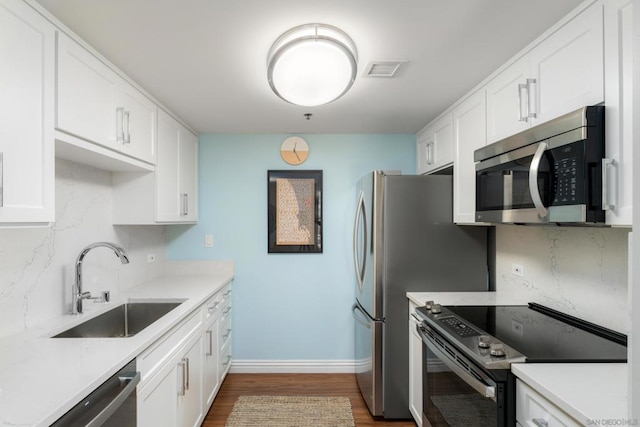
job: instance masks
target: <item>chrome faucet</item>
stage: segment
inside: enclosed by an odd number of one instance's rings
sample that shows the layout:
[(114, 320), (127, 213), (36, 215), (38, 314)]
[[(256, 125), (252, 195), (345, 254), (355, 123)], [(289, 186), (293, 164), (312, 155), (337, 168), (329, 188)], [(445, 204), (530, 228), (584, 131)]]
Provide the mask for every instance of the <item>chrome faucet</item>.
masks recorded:
[[(83, 259), (89, 251), (97, 247), (106, 247), (112, 249), (116, 255), (120, 260), (122, 264), (129, 264), (129, 258), (123, 248), (115, 244), (107, 242), (96, 242), (84, 248), (76, 259), (75, 268), (76, 275), (75, 279), (75, 283), (72, 289), (72, 309), (71, 314), (83, 313), (83, 299), (91, 299), (91, 292), (82, 292), (82, 267)], [(105, 299), (108, 300), (108, 295)]]

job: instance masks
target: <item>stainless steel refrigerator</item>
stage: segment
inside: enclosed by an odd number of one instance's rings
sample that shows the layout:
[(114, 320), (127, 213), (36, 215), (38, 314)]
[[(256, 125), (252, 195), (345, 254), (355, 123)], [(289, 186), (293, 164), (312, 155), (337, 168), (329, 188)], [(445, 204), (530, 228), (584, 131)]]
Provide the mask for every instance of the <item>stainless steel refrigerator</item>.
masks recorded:
[[(488, 291), (492, 282), (492, 257), (487, 249), (489, 228), (479, 226), (458, 226), (452, 223), (453, 202), (452, 175), (405, 176), (375, 171), (361, 179), (357, 187), (358, 194), (354, 233), (354, 263), (356, 274), (356, 301), (352, 308), (355, 324), (355, 355), (357, 380), (362, 394), (372, 415), (388, 418), (410, 418), (408, 395), (408, 346), (408, 302), (405, 292), (438, 291)], [(469, 188), (469, 197), (474, 197), (474, 190)]]

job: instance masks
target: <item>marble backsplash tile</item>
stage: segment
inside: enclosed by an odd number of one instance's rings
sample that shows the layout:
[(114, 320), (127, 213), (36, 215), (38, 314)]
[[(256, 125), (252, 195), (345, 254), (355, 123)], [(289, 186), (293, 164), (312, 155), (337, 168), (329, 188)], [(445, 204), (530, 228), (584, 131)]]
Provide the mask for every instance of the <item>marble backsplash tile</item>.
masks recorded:
[[(101, 170), (56, 158), (56, 221), (52, 227), (32, 228), (0, 228), (0, 337), (20, 331), (45, 320), (69, 312), (71, 289), (74, 278), (74, 265), (79, 252), (88, 244), (99, 241), (111, 241), (123, 246), (129, 255), (130, 263), (123, 266), (109, 249), (97, 248), (88, 253), (83, 263), (84, 289), (97, 295), (103, 290), (110, 290), (113, 298), (134, 285), (162, 274), (166, 257), (166, 226), (112, 226), (112, 202), (111, 173)], [(147, 254), (156, 254), (156, 263), (147, 263)]]
[[(629, 333), (631, 326), (628, 302), (628, 229), (576, 227), (546, 227), (499, 225), (496, 229), (496, 291), (525, 295), (528, 301), (536, 302), (560, 311), (623, 333)], [(524, 277), (512, 274), (512, 263), (524, 265)]]

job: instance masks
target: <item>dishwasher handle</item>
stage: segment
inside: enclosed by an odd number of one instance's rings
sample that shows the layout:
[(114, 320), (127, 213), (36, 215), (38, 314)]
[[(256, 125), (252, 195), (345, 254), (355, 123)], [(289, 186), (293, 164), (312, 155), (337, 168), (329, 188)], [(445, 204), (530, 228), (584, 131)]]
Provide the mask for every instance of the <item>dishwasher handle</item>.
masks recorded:
[(135, 392), (137, 384), (140, 382), (141, 376), (140, 372), (138, 370), (134, 376), (126, 375), (118, 375), (118, 379), (123, 383), (127, 384), (118, 394), (99, 414), (86, 424), (86, 427), (97, 427), (103, 425), (122, 405), (131, 394)]

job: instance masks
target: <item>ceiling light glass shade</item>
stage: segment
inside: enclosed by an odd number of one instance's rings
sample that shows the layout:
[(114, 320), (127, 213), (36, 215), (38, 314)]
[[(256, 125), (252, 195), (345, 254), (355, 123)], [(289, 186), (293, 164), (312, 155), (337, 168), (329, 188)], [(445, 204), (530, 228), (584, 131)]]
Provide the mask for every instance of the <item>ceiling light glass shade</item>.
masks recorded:
[(357, 54), (354, 42), (347, 34), (335, 27), (322, 24), (306, 24), (292, 29), (280, 36), (273, 45), (268, 55), (268, 81), (273, 91), (281, 98), (290, 103), (303, 106), (316, 106), (332, 102), (346, 93), (354, 82), (357, 70)]

